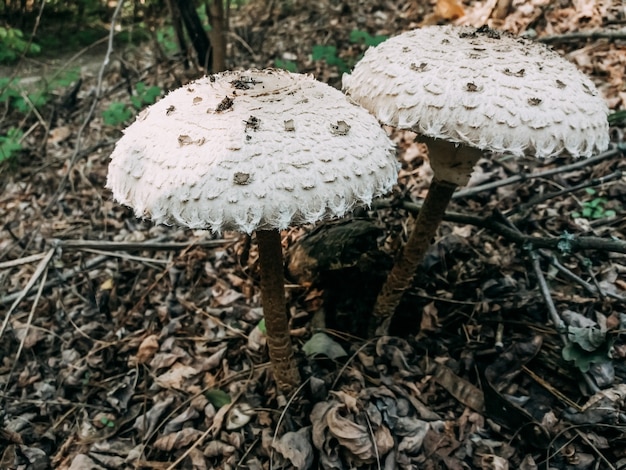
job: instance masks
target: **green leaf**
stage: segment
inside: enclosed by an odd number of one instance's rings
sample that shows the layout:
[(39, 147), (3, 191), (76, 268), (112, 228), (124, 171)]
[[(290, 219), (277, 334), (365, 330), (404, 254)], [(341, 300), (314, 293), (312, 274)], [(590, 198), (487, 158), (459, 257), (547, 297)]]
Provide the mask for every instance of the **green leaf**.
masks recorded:
[(626, 110), (620, 110), (609, 115), (608, 117), (608, 121), (610, 125), (615, 125), (621, 122), (622, 121), (626, 121)]
[(584, 350), (589, 352), (594, 351), (601, 347), (606, 342), (606, 332), (599, 328), (589, 327), (578, 327), (568, 326), (568, 339), (573, 343), (577, 344)]
[(567, 361), (574, 362), (577, 368), (583, 373), (587, 372), (593, 363), (599, 364), (609, 362), (608, 350), (604, 348), (601, 350), (591, 351), (593, 352), (586, 351), (579, 346), (573, 343), (570, 343), (564, 347), (562, 351), (562, 357)]
[(103, 111), (103, 119), (105, 124), (111, 126), (117, 126), (124, 123), (131, 118), (133, 114), (131, 110), (123, 103), (119, 102), (112, 102), (107, 109)]
[(260, 320), (261, 321), (257, 324), (257, 328), (265, 335), (267, 334), (266, 326), (265, 324), (265, 320), (264, 318)]
[(337, 50), (335, 46), (329, 45), (331, 46), (319, 45), (314, 45), (312, 51), (312, 60), (316, 61), (323, 60), (329, 61), (329, 60), (337, 60), (336, 54)]
[(320, 355), (324, 355), (334, 360), (348, 355), (341, 345), (324, 333), (319, 333), (315, 333), (302, 347), (302, 349), (308, 357), (314, 357)]
[(205, 396), (217, 410), (218, 409), (230, 403), (231, 403), (231, 399), (229, 395), (225, 392), (219, 389), (210, 389), (205, 392)]
[(7, 135), (0, 136), (0, 162), (5, 161), (13, 157), (15, 153), (20, 151), (23, 149), (22, 145), (20, 141), (23, 135), (23, 131), (14, 127), (8, 128)]
[(382, 35), (371, 36), (368, 32), (360, 30), (351, 30), (349, 41), (356, 44), (361, 43), (367, 46), (376, 46), (381, 43), (388, 39), (388, 36)]
[(285, 60), (276, 58), (274, 62), (274, 66), (277, 68), (283, 69), (293, 73), (296, 73), (298, 70), (297, 64), (294, 62), (290, 60)]

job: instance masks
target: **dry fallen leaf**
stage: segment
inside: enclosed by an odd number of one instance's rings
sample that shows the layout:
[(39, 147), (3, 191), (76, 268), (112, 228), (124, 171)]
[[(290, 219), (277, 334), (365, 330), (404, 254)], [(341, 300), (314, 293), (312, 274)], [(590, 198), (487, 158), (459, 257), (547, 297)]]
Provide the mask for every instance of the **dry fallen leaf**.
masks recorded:
[(310, 469), (314, 459), (313, 448), (310, 442), (311, 438), (311, 427), (307, 426), (302, 428), (295, 432), (287, 432), (277, 440), (273, 441), (271, 445), (284, 458), (288, 460), (295, 469), (300, 470)]
[(184, 381), (198, 373), (199, 371), (192, 367), (184, 365), (178, 362), (177, 362), (172, 365), (172, 367), (163, 374), (155, 378), (155, 382), (162, 388), (167, 388), (182, 389)]
[(203, 433), (203, 432), (193, 428), (183, 428), (183, 429), (175, 433), (168, 434), (159, 438), (155, 441), (154, 446), (157, 449), (165, 451), (170, 451), (184, 447), (189, 445), (198, 439)]
[(137, 354), (129, 359), (129, 365), (144, 364), (148, 362), (152, 359), (159, 348), (158, 335), (149, 335), (142, 341), (138, 349)]
[(461, 3), (457, 0), (437, 0), (435, 7), (435, 13), (440, 19), (447, 20), (453, 20), (461, 17), (465, 15), (464, 9)]

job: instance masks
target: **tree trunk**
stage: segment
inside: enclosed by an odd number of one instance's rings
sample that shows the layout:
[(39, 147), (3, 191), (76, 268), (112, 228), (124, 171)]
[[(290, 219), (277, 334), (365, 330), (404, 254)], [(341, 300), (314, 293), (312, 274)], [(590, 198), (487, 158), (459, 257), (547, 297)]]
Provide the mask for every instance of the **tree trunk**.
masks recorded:
[(176, 0), (176, 4), (180, 12), (184, 24), (198, 57), (198, 62), (208, 73), (212, 73), (212, 50), (210, 41), (204, 30), (200, 19), (195, 8), (193, 1), (189, 0)]
[(226, 54), (226, 41), (225, 34), (228, 28), (224, 14), (223, 0), (209, 0), (206, 6), (207, 15), (212, 29), (209, 33), (209, 37), (213, 48), (213, 56), (212, 65), (214, 73), (220, 72), (226, 70), (225, 56)]
[(189, 66), (186, 39), (185, 41), (184, 32), (180, 12), (177, 6), (173, 0), (166, 0), (167, 5), (170, 15), (180, 51), (184, 56), (184, 68), (188, 70)]

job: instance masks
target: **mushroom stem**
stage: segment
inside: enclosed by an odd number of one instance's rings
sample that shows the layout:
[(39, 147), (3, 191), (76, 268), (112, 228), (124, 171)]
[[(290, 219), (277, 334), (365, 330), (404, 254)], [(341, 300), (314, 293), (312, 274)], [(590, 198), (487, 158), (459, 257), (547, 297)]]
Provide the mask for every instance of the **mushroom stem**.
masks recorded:
[(256, 235), (258, 247), (261, 276), (261, 297), (267, 335), (268, 348), (275, 379), (280, 390), (288, 393), (301, 383), (300, 377), (294, 355), (294, 351), (290, 336), (285, 297), (283, 258), (280, 233), (277, 229), (271, 230), (257, 230)]
[(405, 290), (410, 287), (416, 272), (435, 234), (438, 227), (442, 220), (449, 202), (458, 185), (433, 178), (430, 188), (417, 217), (410, 235), (403, 249), (397, 258), (377, 298), (373, 313), (375, 317), (375, 321), (379, 322), (393, 315), (400, 302)]
[(386, 334), (392, 316), (396, 310), (406, 289), (410, 287), (416, 272), (445, 214), (446, 209), (456, 188), (467, 184), (470, 178), (474, 166), (482, 154), (481, 150), (468, 146), (455, 144), (441, 139), (435, 139), (423, 136), (420, 139), (428, 145), (431, 166), (434, 172), (434, 176), (426, 198), (415, 221), (414, 226), (405, 246), (399, 255), (378, 296), (373, 311), (373, 321), (383, 325), (375, 332)]

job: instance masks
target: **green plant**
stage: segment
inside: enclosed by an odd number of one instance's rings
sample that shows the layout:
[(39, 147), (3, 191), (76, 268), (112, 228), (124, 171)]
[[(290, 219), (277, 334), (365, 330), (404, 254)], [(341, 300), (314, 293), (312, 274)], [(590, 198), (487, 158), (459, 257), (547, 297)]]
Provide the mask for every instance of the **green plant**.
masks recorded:
[(155, 103), (156, 99), (160, 96), (162, 91), (160, 87), (156, 86), (152, 86), (148, 87), (144, 82), (138, 82), (135, 87), (136, 95), (131, 97), (131, 101), (136, 110), (140, 110), (144, 105), (150, 105)]
[(598, 219), (616, 217), (616, 211), (612, 209), (607, 209), (606, 206), (609, 201), (603, 197), (592, 197), (596, 195), (596, 191), (592, 188), (586, 188), (586, 193), (593, 198), (582, 203), (582, 210), (573, 212), (572, 213), (572, 218), (584, 218), (593, 220)]
[(277, 68), (283, 69), (288, 71), (294, 73), (298, 72), (298, 68), (296, 63), (290, 60), (283, 59), (279, 59), (277, 58), (274, 62), (274, 66)]
[(356, 44), (360, 43), (365, 45), (369, 47), (376, 46), (381, 43), (388, 39), (388, 36), (382, 35), (371, 36), (368, 32), (360, 30), (352, 30), (350, 34), (350, 41)]
[(341, 58), (337, 56), (337, 47), (330, 45), (314, 45), (312, 52), (312, 60), (315, 61), (323, 60), (330, 66), (337, 66), (338, 70), (343, 73), (348, 72), (350, 68), (345, 61)]
[(178, 51), (178, 44), (176, 40), (174, 28), (170, 25), (162, 28), (156, 31), (156, 39), (163, 51), (166, 55), (173, 54)]
[(0, 162), (8, 160), (14, 156), (16, 152), (22, 151), (22, 147), (21, 140), (23, 136), (23, 131), (14, 127), (10, 127), (5, 135), (0, 135)]
[(0, 62), (11, 62), (16, 60), (22, 53), (33, 54), (38, 54), (41, 49), (39, 45), (34, 43), (30, 43), (24, 39), (22, 31), (15, 28), (0, 26)]
[(109, 104), (107, 109), (102, 112), (103, 118), (105, 124), (111, 126), (118, 126), (124, 123), (130, 119), (133, 115), (133, 111), (124, 103), (120, 102), (113, 102)]
[(118, 126), (126, 122), (133, 117), (135, 109), (137, 112), (146, 105), (153, 104), (160, 95), (162, 91), (160, 87), (156, 86), (152, 86), (148, 87), (144, 82), (138, 82), (135, 87), (135, 95), (130, 98), (133, 109), (129, 107), (126, 103), (116, 101), (109, 104), (108, 108), (102, 112), (103, 119), (105, 124), (113, 127)]
[(617, 125), (623, 122), (626, 122), (626, 110), (621, 110), (613, 113), (608, 116), (608, 121), (610, 125)]
[[(362, 53), (355, 59), (347, 61), (340, 57), (339, 58), (336, 46), (330, 45), (314, 45), (312, 52), (312, 60), (316, 61), (320, 60), (324, 60), (328, 65), (337, 67), (340, 73), (348, 73), (353, 65), (362, 57)], [(387, 36), (379, 35), (373, 36), (365, 31), (359, 30), (351, 30), (349, 38), (350, 42), (354, 44), (361, 44), (368, 47), (378, 45), (387, 39)]]
[(80, 74), (80, 68), (75, 68), (66, 71), (53, 78), (48, 82), (44, 80), (39, 81), (36, 88), (29, 91), (20, 85), (18, 78), (11, 79), (7, 77), (0, 78), (0, 103), (8, 103), (10, 109), (25, 114), (33, 108), (40, 108), (46, 104), (49, 100), (52, 92), (57, 89), (66, 87), (79, 78)]

